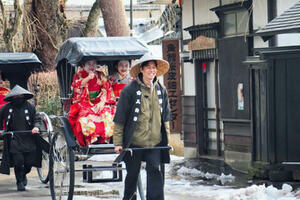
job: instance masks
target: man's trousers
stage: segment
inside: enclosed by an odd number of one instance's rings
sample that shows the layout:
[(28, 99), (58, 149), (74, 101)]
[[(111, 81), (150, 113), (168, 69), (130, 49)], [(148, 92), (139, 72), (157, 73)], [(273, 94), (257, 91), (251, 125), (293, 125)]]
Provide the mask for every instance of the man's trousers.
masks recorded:
[(22, 182), (23, 182), (26, 175), (26, 174), (30, 172), (33, 164), (35, 162), (36, 156), (35, 151), (31, 152), (19, 153), (12, 153), (11, 156), (14, 163), (14, 167), (15, 175), (17, 182), (17, 183)]
[(161, 154), (160, 150), (140, 150), (134, 151), (132, 157), (128, 152), (124, 159), (126, 165), (127, 175), (125, 179), (125, 185), (124, 196), (123, 200), (136, 200), (137, 183), (139, 174), (140, 172), (141, 162), (144, 161), (146, 162), (147, 182), (147, 200), (164, 200), (164, 184), (163, 173), (161, 170)]

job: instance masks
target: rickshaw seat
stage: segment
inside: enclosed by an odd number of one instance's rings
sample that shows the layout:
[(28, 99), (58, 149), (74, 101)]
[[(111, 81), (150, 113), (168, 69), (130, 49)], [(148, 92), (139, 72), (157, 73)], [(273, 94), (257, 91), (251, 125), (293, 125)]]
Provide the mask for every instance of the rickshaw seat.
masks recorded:
[(96, 154), (113, 154), (115, 153), (114, 148), (115, 147), (114, 144), (90, 144), (92, 145), (88, 145), (87, 154), (93, 155)]

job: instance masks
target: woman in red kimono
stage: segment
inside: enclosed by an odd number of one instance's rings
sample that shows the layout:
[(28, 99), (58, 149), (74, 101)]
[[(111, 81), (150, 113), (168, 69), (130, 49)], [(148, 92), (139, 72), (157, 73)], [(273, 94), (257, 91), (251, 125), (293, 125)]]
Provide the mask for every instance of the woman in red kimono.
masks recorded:
[[(4, 87), (1, 87), (0, 85), (0, 108), (7, 103), (7, 102), (3, 100), (8, 93), (10, 92), (10, 90)], [(1, 85), (1, 80), (0, 83)]]
[(135, 79), (131, 77), (130, 78), (129, 72), (130, 66), (130, 62), (127, 60), (119, 60), (115, 65), (116, 70), (117, 70), (110, 78), (111, 83), (113, 88), (114, 93), (117, 99), (118, 98), (119, 98), (122, 90), (125, 86), (133, 80)]
[(74, 134), (79, 144), (83, 146), (94, 143), (108, 143), (113, 133), (113, 116), (115, 112), (115, 99), (110, 82), (106, 78), (108, 74), (107, 66), (103, 67), (97, 68), (97, 63), (93, 60), (84, 63), (83, 68), (81, 69), (74, 75), (72, 84), (73, 94), (72, 104), (69, 113), (69, 121), (73, 129)]

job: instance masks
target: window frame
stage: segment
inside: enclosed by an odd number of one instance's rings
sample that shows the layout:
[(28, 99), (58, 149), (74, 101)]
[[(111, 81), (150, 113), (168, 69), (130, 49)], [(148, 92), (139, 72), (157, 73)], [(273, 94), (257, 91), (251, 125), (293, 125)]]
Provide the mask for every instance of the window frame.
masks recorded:
[[(223, 29), (222, 33), (223, 37), (229, 37), (231, 36), (246, 35), (244, 34), (248, 35), (250, 31), (250, 14), (248, 10), (246, 9), (239, 9), (235, 10), (227, 11), (223, 13), (222, 22)], [(235, 31), (236, 32), (227, 34), (226, 31), (226, 22), (225, 20), (226, 16), (231, 15), (229, 14), (234, 14), (234, 22), (229, 24), (234, 24), (234, 27)], [(245, 16), (245, 20), (247, 20), (246, 22), (244, 21), (246, 24), (247, 29), (248, 30), (239, 32), (239, 24), (238, 26), (239, 21), (238, 17), (238, 13), (248, 14)], [(243, 22), (242, 20), (239, 22)]]

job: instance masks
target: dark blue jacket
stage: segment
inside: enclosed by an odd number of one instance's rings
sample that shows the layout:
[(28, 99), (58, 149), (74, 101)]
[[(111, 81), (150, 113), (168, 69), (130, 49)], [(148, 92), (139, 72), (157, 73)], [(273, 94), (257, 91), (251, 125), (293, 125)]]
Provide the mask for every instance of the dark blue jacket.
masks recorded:
[[(141, 110), (140, 108), (141, 104), (138, 102), (141, 102), (141, 96), (139, 92), (141, 89), (139, 83), (138, 85), (137, 80), (133, 81), (124, 88), (121, 93), (120, 98), (117, 105), (117, 109), (114, 118), (114, 123), (124, 124), (123, 135), (123, 148), (127, 148), (130, 146), (134, 132), (136, 128), (137, 122), (135, 119), (139, 116), (139, 112), (134, 112), (137, 110)], [(167, 90), (158, 83), (156, 86), (156, 90), (160, 90), (161, 94), (157, 96), (162, 100), (161, 106), (162, 110), (161, 114), (162, 116), (162, 125), (161, 127), (162, 141), (158, 146), (167, 146), (168, 144), (167, 132), (163, 123), (171, 120), (171, 116), (169, 103), (168, 99)], [(162, 150), (162, 158), (161, 163), (170, 163), (170, 156), (168, 150)], [(125, 153), (123, 151), (116, 160), (116, 162), (120, 162), (123, 158)]]

